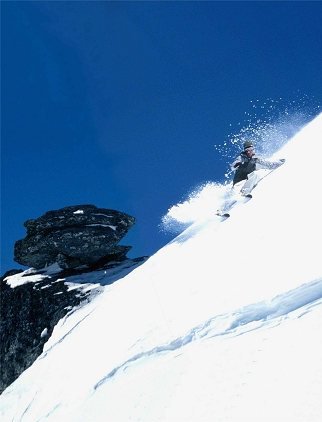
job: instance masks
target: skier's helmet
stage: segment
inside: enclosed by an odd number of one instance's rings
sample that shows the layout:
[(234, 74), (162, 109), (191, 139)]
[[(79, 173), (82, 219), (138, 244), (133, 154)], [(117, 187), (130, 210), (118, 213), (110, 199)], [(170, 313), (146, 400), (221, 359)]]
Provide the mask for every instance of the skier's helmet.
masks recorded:
[(249, 148), (253, 148), (253, 143), (250, 141), (246, 141), (245, 143), (244, 141), (243, 147), (244, 145), (244, 150), (248, 149)]

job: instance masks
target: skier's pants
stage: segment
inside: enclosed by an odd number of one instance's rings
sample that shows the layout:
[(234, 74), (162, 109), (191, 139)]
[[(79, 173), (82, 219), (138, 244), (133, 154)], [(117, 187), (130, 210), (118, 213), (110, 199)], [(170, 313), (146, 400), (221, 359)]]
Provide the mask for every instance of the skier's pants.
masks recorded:
[(248, 178), (241, 189), (241, 193), (245, 195), (249, 194), (258, 183), (262, 177), (260, 177), (260, 175), (257, 171), (251, 172), (253, 173), (248, 174)]

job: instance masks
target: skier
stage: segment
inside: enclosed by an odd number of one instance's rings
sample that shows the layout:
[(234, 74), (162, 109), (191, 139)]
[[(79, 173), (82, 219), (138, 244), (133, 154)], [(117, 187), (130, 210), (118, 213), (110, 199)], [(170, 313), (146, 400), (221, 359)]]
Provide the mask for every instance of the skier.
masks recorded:
[(242, 181), (246, 180), (240, 191), (242, 196), (249, 196), (254, 187), (258, 184), (259, 180), (262, 178), (257, 170), (266, 169), (272, 170), (277, 168), (282, 165), (285, 161), (285, 159), (281, 159), (277, 161), (268, 161), (258, 157), (255, 154), (255, 149), (251, 141), (247, 141), (243, 145), (244, 149), (241, 153), (231, 165), (231, 169), (236, 172), (233, 179), (233, 186)]

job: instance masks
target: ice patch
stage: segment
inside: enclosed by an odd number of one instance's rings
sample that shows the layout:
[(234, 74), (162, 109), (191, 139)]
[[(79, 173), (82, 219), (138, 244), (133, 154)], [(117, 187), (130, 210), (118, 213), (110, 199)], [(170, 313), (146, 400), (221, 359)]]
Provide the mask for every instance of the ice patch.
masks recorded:
[(85, 226), (89, 227), (98, 226), (102, 227), (106, 227), (110, 228), (115, 231), (116, 231), (117, 227), (112, 225), (102, 224), (90, 224)]
[(42, 338), (46, 337), (48, 334), (48, 330), (46, 327), (42, 332), (40, 336)]

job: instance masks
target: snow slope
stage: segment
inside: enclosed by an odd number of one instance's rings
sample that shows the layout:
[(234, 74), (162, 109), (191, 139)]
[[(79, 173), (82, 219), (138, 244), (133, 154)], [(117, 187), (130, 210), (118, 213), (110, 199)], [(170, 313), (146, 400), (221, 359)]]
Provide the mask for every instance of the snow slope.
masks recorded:
[(142, 265), (112, 285), (106, 286), (103, 293), (59, 323), (38, 360), (3, 393), (0, 399), (0, 420), (29, 422), (44, 421), (102, 421), (121, 422), (125, 421), (258, 422), (313, 422), (322, 420), (322, 337), (321, 333), (322, 303), (321, 223), (322, 207), (320, 187), (320, 174), (322, 119), (321, 114), (305, 127), (279, 151), (275, 158), (286, 157), (286, 163), (267, 177), (257, 186), (251, 201), (235, 207), (231, 212), (231, 218), (221, 223), (215, 215), (196, 222)]

